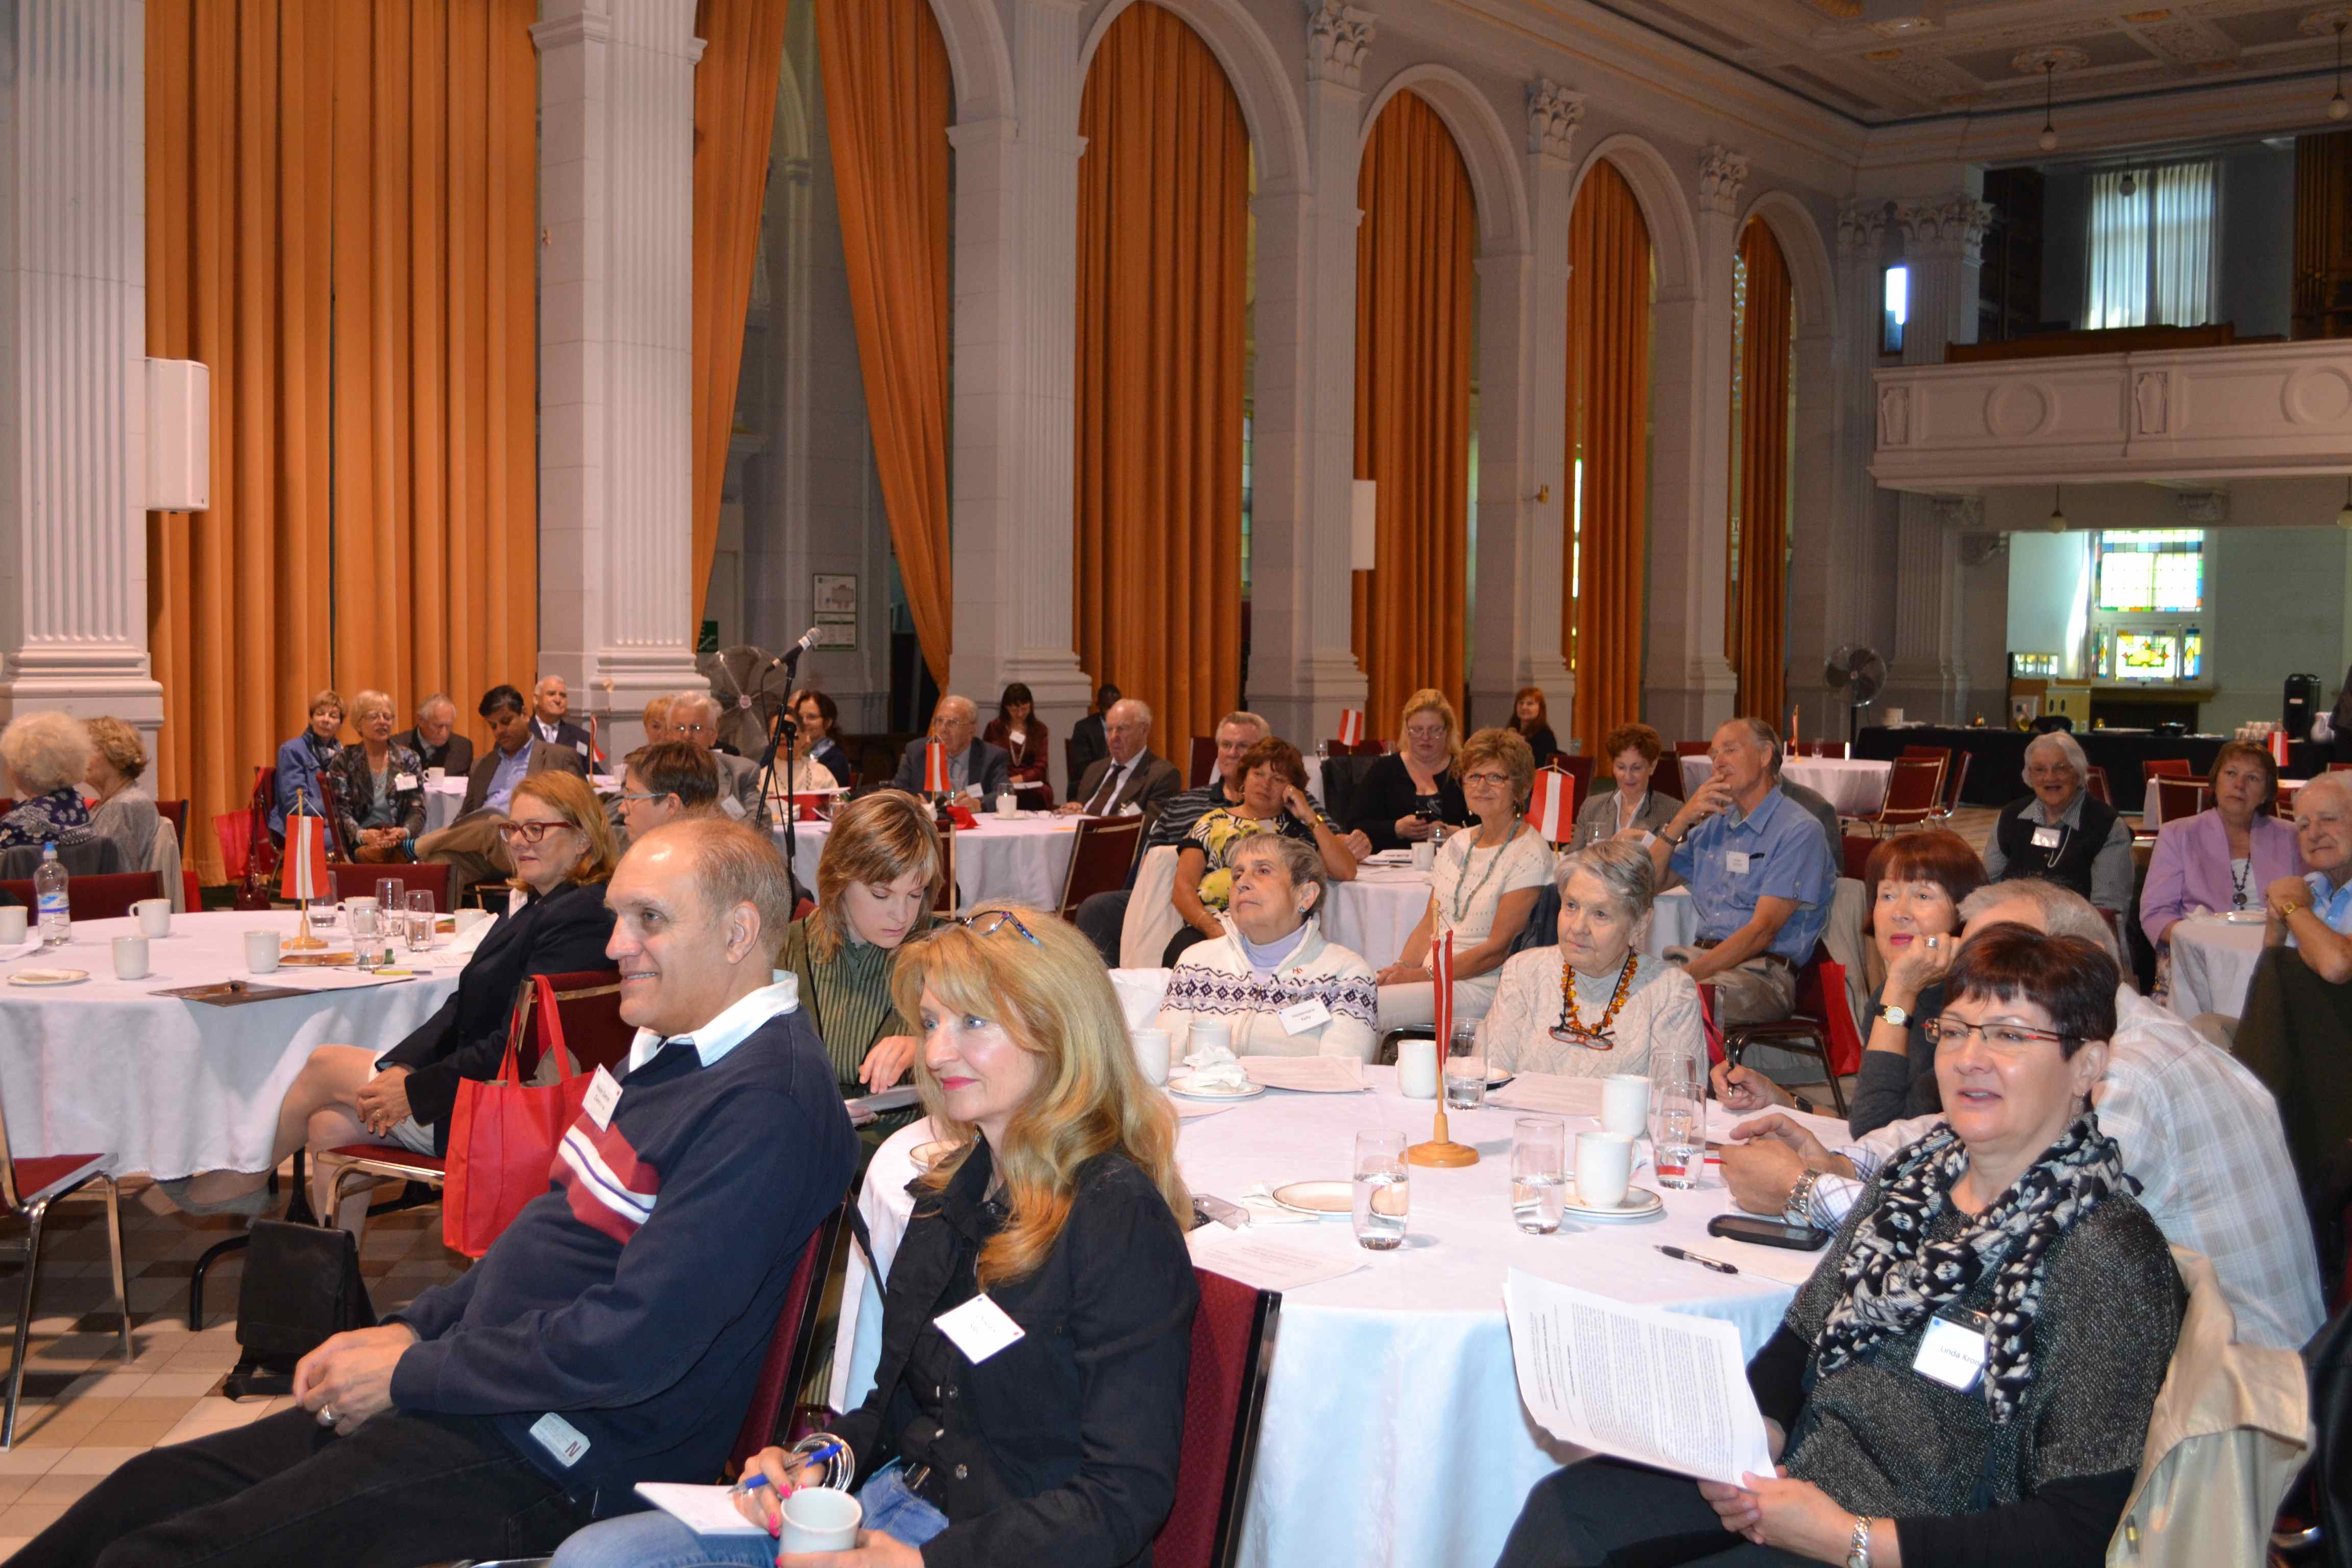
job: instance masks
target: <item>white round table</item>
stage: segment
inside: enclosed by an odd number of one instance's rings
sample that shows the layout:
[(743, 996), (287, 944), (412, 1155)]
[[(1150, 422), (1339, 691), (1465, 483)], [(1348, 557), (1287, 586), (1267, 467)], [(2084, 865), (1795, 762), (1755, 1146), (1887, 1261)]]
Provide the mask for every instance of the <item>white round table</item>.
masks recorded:
[[(1327, 939), (1362, 956), (1377, 971), (1395, 962), (1427, 907), (1431, 879), (1427, 873), (1367, 866), (1353, 882), (1333, 884), (1324, 927)], [(1697, 916), (1686, 889), (1675, 888), (1656, 898), (1647, 931), (1640, 936), (1641, 950), (1659, 954), (1669, 945), (1687, 944), (1696, 931)]]
[[(1823, 796), (1841, 816), (1864, 816), (1875, 815), (1885, 803), (1892, 765), (1889, 762), (1854, 759), (1790, 757), (1784, 759), (1781, 774), (1784, 781), (1794, 782)], [(1685, 798), (1696, 793), (1710, 776), (1713, 764), (1706, 755), (1679, 758)]]
[[(1414, 1171), (1408, 1244), (1387, 1255), (1360, 1249), (1346, 1218), (1252, 1228), (1265, 1240), (1365, 1264), (1359, 1271), (1285, 1294), (1238, 1556), (1253, 1568), (1493, 1563), (1531, 1486), (1577, 1454), (1536, 1428), (1520, 1405), (1500, 1292), (1510, 1267), (1632, 1302), (1665, 1305), (1735, 1322), (1751, 1356), (1770, 1335), (1815, 1257), (1706, 1237), (1706, 1221), (1733, 1208), (1719, 1181), (1690, 1193), (1666, 1192), (1664, 1217), (1635, 1226), (1591, 1225), (1547, 1237), (1520, 1235), (1508, 1214), (1508, 1144), (1516, 1111), (1492, 1107), (1450, 1115), (1452, 1136), (1480, 1148), (1482, 1162), (1467, 1169)], [(1427, 1138), (1433, 1105), (1394, 1093), (1394, 1069), (1369, 1068), (1370, 1094), (1268, 1094), (1214, 1115), (1183, 1121), (1178, 1154), (1192, 1190), (1237, 1202), (1255, 1184), (1348, 1177), (1355, 1131), (1382, 1125)], [(921, 1119), (884, 1142), (858, 1197), (878, 1264), (887, 1270), (910, 1211), (911, 1149), (933, 1135)], [(835, 1351), (831, 1403), (846, 1410), (870, 1389), (879, 1352), (879, 1291), (854, 1253)], [(1654, 1251), (1665, 1242), (1737, 1261), (1742, 1272), (1727, 1277)], [(1568, 1118), (1571, 1137), (1593, 1119)], [(1634, 1179), (1655, 1189), (1645, 1164)], [(1807, 1118), (1821, 1131), (1843, 1126)]]
[(2261, 920), (2235, 924), (2214, 915), (2185, 917), (2170, 930), (2170, 1007), (2184, 1019), (2209, 1013), (2240, 1016), (2251, 979), (2263, 951), (2265, 926)]
[[(70, 1152), (106, 1153), (110, 1173), (144, 1171), (166, 1179), (214, 1169), (261, 1170), (268, 1163), (282, 1098), (314, 1047), (331, 1042), (386, 1049), (426, 1020), (455, 988), (461, 960), (444, 949), (414, 962), (433, 968), (415, 978), (383, 984), (348, 969), (287, 969), (257, 978), (247, 970), (243, 933), (266, 927), (291, 936), (298, 920), (292, 911), (174, 914), (170, 936), (150, 941), (150, 974), (135, 982), (115, 978), (110, 939), (137, 932), (136, 920), (78, 921), (68, 945), (0, 962), (0, 976), (33, 967), (85, 969), (91, 978), (71, 985), (37, 988), (0, 983), (0, 1105), (5, 1105), (9, 1150), (16, 1158)], [(307, 994), (225, 1007), (153, 993), (233, 979), (302, 989)]]
[[(959, 908), (967, 910), (985, 901), (1006, 901), (1050, 911), (1059, 907), (1075, 844), (1076, 816), (1032, 812), (1007, 818), (980, 812), (973, 828), (957, 831), (954, 843)], [(803, 889), (814, 897), (817, 869), (830, 823), (799, 823), (793, 863)], [(785, 829), (776, 828), (780, 843)]]

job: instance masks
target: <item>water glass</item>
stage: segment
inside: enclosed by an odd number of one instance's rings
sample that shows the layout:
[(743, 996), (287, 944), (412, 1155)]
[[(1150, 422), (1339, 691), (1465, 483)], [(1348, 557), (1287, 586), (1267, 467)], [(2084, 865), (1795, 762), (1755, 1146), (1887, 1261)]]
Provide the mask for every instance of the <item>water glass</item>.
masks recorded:
[(378, 909), (388, 915), (405, 908), (404, 885), (401, 878), (381, 877), (376, 880), (374, 889)]
[(1449, 1110), (1481, 1109), (1485, 1100), (1486, 1068), (1476, 1023), (1455, 1023), (1448, 1044), (1444, 1075), (1445, 1104)]
[(376, 965), (375, 942), (379, 934), (379, 910), (372, 900), (350, 900), (348, 910), (351, 931), (354, 944), (355, 966), (362, 970), (373, 970)]
[(1537, 1235), (1552, 1235), (1560, 1224), (1566, 1177), (1566, 1129), (1560, 1118), (1539, 1116), (1515, 1120), (1511, 1160), (1511, 1199), (1513, 1217), (1521, 1232)]
[(407, 892), (407, 926), (406, 945), (411, 952), (429, 951), (435, 943), (436, 916), (433, 893), (428, 889), (419, 889)]
[(1706, 1131), (1705, 1089), (1696, 1052), (1676, 1051), (1653, 1062), (1652, 1126), (1654, 1163), (1662, 1185), (1680, 1190), (1699, 1187), (1705, 1170)]
[(1353, 1229), (1360, 1245), (1374, 1251), (1398, 1248), (1406, 1234), (1409, 1215), (1410, 1169), (1405, 1161), (1406, 1135), (1401, 1131), (1376, 1129), (1356, 1134), (1353, 1178)]

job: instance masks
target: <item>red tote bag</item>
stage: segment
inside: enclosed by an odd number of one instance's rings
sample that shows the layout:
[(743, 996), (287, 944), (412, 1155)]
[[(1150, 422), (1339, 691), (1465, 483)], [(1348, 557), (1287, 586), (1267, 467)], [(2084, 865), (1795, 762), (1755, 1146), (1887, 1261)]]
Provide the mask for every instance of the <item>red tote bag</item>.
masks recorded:
[(520, 1030), (512, 1028), (497, 1079), (488, 1081), (460, 1079), (451, 1118), (443, 1201), (445, 1245), (476, 1258), (480, 1258), (530, 1201), (548, 1190), (559, 1142), (581, 1113), (593, 1075), (576, 1071), (575, 1060), (558, 1044), (562, 1074), (558, 1083), (542, 1086), (521, 1082), (517, 1048)]

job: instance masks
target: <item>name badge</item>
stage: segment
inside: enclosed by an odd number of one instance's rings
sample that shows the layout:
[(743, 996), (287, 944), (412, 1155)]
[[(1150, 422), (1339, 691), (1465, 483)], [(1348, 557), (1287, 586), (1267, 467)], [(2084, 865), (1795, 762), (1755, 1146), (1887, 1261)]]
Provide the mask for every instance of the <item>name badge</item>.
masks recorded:
[(588, 758), (590, 754), (590, 744), (584, 741), (574, 742), (574, 749), (583, 759)]
[(1025, 1336), (1022, 1328), (984, 1293), (935, 1319), (933, 1324), (975, 1364), (981, 1363)]
[(396, 791), (409, 791), (418, 787), (419, 782), (417, 775), (411, 773), (398, 773), (394, 776), (393, 788)]
[(1728, 851), (1726, 855), (1726, 870), (1732, 875), (1748, 875), (1750, 869), (1751, 856), (1750, 852)]
[(740, 821), (746, 815), (746, 808), (739, 799), (731, 795), (727, 795), (720, 797), (719, 804), (723, 812), (731, 819)]
[[(1914, 1363), (1913, 1371), (1962, 1393), (1973, 1390), (1981, 1377), (1988, 1352), (1987, 1336), (1982, 1327), (1960, 1323), (1941, 1316), (1930, 1319)], [(1969, 1318), (1980, 1322), (1982, 1314), (1971, 1314)]]
[(1311, 997), (1278, 1011), (1276, 1015), (1287, 1034), (1295, 1036), (1320, 1026), (1329, 1022), (1332, 1016), (1326, 1003), (1320, 997)]
[(591, 1443), (578, 1429), (556, 1413), (543, 1415), (530, 1429), (530, 1436), (542, 1446), (560, 1464), (569, 1469), (589, 1450)]
[(972, 800), (981, 800), (984, 798), (984, 784), (976, 783), (965, 785), (965, 792)]
[(2032, 848), (2053, 849), (2059, 847), (2063, 838), (2062, 830), (2055, 826), (2043, 826), (2034, 828), (2030, 838)]
[(600, 1131), (607, 1129), (622, 1093), (620, 1086), (605, 1066), (599, 1065), (595, 1070), (583, 1101), (583, 1110)]

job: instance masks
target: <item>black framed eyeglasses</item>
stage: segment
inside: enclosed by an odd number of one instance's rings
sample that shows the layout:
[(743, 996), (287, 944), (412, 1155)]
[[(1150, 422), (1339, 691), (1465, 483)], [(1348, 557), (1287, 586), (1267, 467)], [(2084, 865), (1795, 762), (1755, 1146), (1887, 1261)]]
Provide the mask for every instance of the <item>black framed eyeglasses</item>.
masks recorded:
[(1034, 933), (1010, 910), (996, 909), (981, 911), (971, 916), (947, 918), (939, 924), (959, 926), (968, 930), (976, 937), (984, 937), (993, 934), (1008, 923), (1033, 944), (1042, 948), (1042, 943)]

